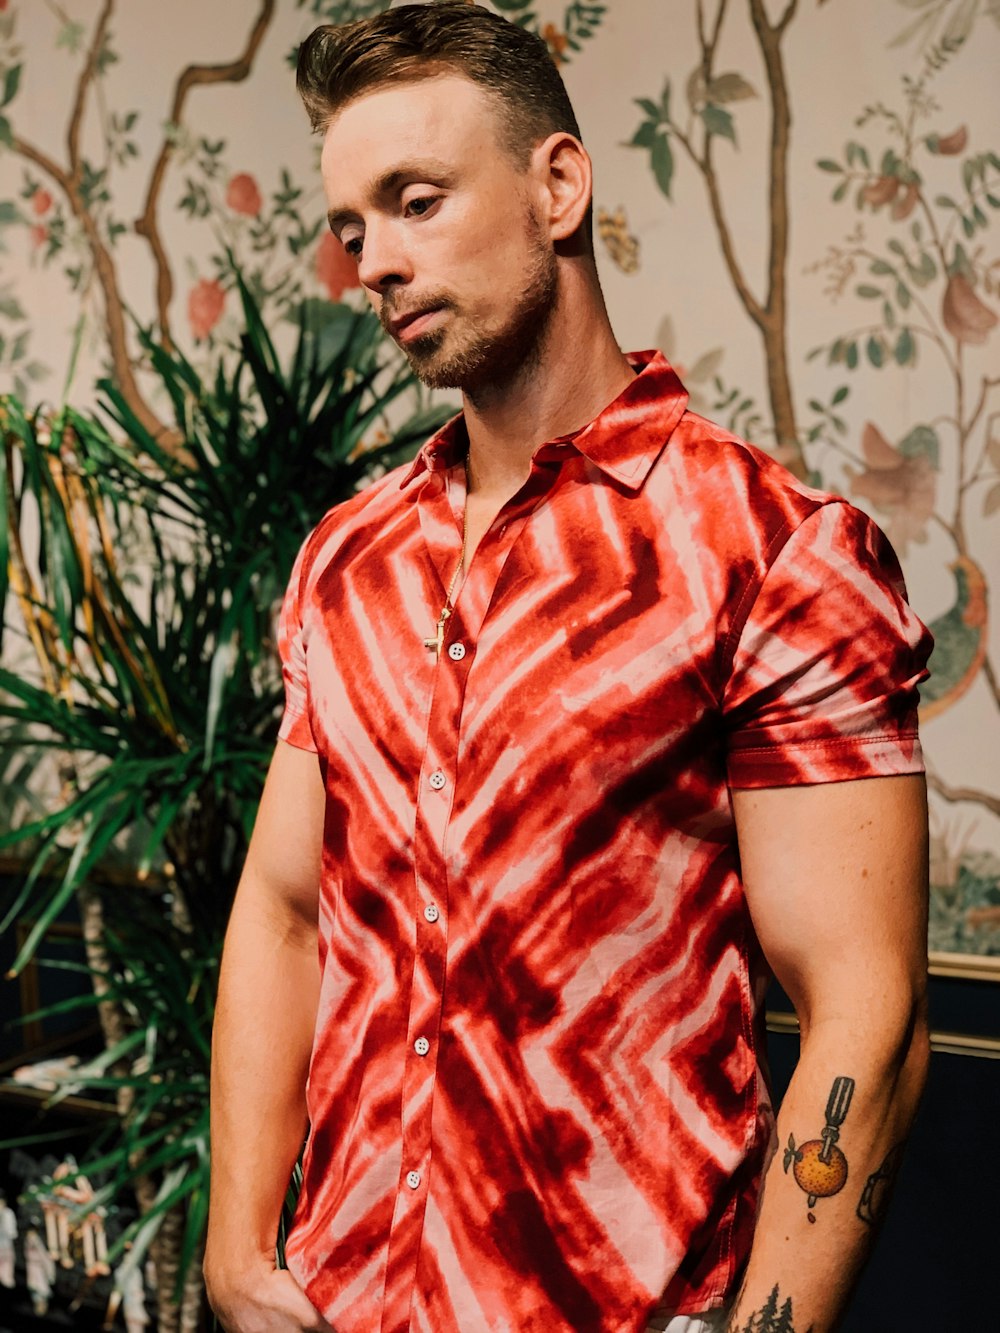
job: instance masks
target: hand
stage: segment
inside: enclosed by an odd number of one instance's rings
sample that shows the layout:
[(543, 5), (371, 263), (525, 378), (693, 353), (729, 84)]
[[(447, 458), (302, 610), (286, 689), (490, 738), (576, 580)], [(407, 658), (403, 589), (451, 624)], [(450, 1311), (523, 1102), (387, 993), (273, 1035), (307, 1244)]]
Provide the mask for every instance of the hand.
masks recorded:
[(271, 1267), (244, 1274), (236, 1281), (228, 1281), (225, 1286), (209, 1280), (207, 1284), (210, 1304), (226, 1333), (335, 1333), (334, 1329), (313, 1306), (289, 1272)]

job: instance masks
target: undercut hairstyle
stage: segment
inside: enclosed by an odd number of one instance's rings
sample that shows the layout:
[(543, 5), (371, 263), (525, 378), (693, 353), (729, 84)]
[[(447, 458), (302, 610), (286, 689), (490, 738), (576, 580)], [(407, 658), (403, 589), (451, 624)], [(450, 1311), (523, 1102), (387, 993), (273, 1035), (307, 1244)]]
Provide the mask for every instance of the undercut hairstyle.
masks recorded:
[(541, 37), (476, 4), (460, 0), (447, 0), (441, 3), (407, 4), (343, 26), (321, 25), (302, 43), (298, 58), (296, 85), (314, 132), (324, 133), (333, 117), (353, 99), (391, 84), (413, 82), (442, 73), (461, 74), (492, 94), (498, 109), (502, 141), (519, 166), (525, 168), (534, 147), (553, 133), (563, 131), (581, 138), (578, 123), (562, 80)]

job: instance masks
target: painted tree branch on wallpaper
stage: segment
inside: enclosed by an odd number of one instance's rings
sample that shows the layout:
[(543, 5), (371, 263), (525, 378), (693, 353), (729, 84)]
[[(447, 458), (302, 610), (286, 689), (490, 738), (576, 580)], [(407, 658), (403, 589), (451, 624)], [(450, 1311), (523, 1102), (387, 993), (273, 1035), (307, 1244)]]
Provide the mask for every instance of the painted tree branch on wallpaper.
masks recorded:
[[(994, 710), (988, 725), (995, 748), (1000, 721), (1000, 688), (988, 650), (988, 557), (996, 542), (984, 540), (1000, 507), (1000, 413), (994, 407), (1000, 379), (984, 371), (975, 353), (990, 340), (1000, 321), (991, 303), (1000, 293), (1000, 258), (990, 257), (983, 242), (1000, 202), (1000, 156), (989, 147), (967, 152), (971, 135), (966, 124), (945, 133), (920, 122), (938, 126), (945, 113), (932, 92), (934, 78), (970, 39), (975, 19), (988, 11), (974, 0), (952, 5), (927, 1), (922, 23), (902, 31), (893, 44), (901, 45), (918, 31), (924, 36), (919, 73), (902, 77), (902, 108), (877, 101), (863, 108), (841, 157), (820, 159), (818, 167), (836, 178), (832, 202), (852, 200), (860, 218), (846, 238), (811, 269), (827, 276), (826, 295), (835, 300), (847, 291), (873, 314), (811, 354), (853, 373), (922, 368), (952, 398), (948, 408), (928, 420), (912, 421), (894, 445), (871, 420), (862, 429), (860, 457), (846, 446), (844, 422), (827, 416), (809, 434), (848, 458), (844, 468), (850, 494), (875, 508), (901, 555), (912, 542), (927, 542), (931, 524), (951, 545), (955, 600), (950, 609), (930, 622), (936, 639), (931, 678), (921, 690), (924, 723), (953, 709), (981, 679)], [(930, 941), (935, 957), (1000, 954), (1000, 862), (992, 853), (972, 850), (973, 820), (954, 847), (956, 823), (933, 808)], [(948, 807), (972, 806), (1000, 817), (1000, 799), (995, 792), (943, 779), (929, 756), (929, 790)], [(843, 402), (849, 387), (842, 383), (833, 396)]]
[[(922, 344), (939, 359), (952, 395), (952, 409), (930, 422), (916, 422), (896, 447), (870, 422), (862, 436), (863, 458), (853, 456), (847, 470), (853, 494), (868, 500), (888, 518), (887, 531), (904, 555), (910, 540), (926, 541), (928, 522), (933, 521), (954, 546), (958, 617), (939, 622), (933, 677), (924, 690), (925, 718), (937, 716), (963, 696), (981, 669), (999, 712), (1000, 690), (986, 651), (986, 582), (981, 558), (971, 546), (969, 505), (976, 502), (987, 519), (1000, 508), (1000, 439), (992, 433), (1000, 414), (987, 410), (995, 399), (1000, 378), (970, 371), (968, 350), (985, 344), (1000, 320), (986, 299), (1000, 294), (1000, 258), (990, 259), (971, 242), (990, 227), (987, 209), (1000, 209), (1000, 155), (990, 150), (969, 154), (960, 162), (960, 186), (933, 194), (919, 158), (959, 157), (969, 140), (966, 126), (947, 134), (916, 132), (916, 122), (938, 113), (921, 80), (904, 82), (907, 109), (902, 114), (879, 103), (866, 109), (856, 122), (859, 128), (881, 126), (892, 141), (881, 152), (853, 139), (847, 143), (842, 159), (826, 158), (818, 166), (839, 178), (832, 198), (841, 203), (852, 190), (856, 207), (889, 223), (890, 233), (880, 246), (868, 239), (861, 224), (816, 267), (829, 274), (828, 295), (839, 296), (860, 275), (852, 293), (875, 313), (812, 355), (826, 352), (828, 363), (852, 370), (917, 365)], [(937, 492), (944, 430), (953, 436), (954, 497), (947, 507)], [(841, 452), (850, 454), (841, 441), (833, 441)]]
[(100, 75), (108, 56), (108, 27), (115, 0), (105, 0), (78, 81), (67, 133), (68, 166), (64, 166), (47, 152), (8, 126), (8, 142), (14, 151), (45, 173), (62, 192), (73, 216), (81, 228), (90, 251), (93, 271), (103, 292), (108, 343), (115, 375), (128, 393), (146, 427), (159, 429), (159, 423), (138, 388), (128, 350), (122, 295), (110, 249), (114, 239), (113, 235), (102, 236), (99, 217), (93, 207), (94, 203), (109, 202), (107, 192), (101, 189), (104, 172), (96, 173), (80, 153), (80, 132), (89, 88)]
[(143, 212), (135, 221), (135, 231), (147, 240), (153, 254), (156, 271), (156, 307), (162, 342), (170, 351), (175, 343), (171, 335), (170, 310), (174, 289), (172, 272), (158, 223), (157, 209), (164, 180), (176, 143), (176, 132), (183, 123), (183, 114), (187, 97), (193, 88), (212, 84), (241, 82), (250, 75), (259, 46), (274, 16), (274, 0), (261, 0), (260, 8), (242, 53), (235, 60), (222, 64), (190, 64), (181, 72), (176, 84), (169, 119), (175, 133), (165, 139), (157, 156), (150, 179)]
[[(800, 10), (795, 0), (766, 9), (763, 0), (748, 0), (742, 11), (761, 58), (770, 111), (767, 170), (760, 172), (767, 220), (766, 295), (758, 296), (738, 254), (717, 155), (722, 140), (737, 148), (736, 104), (759, 96), (754, 84), (738, 69), (718, 70), (718, 45), (738, 9), (727, 0), (696, 0), (692, 17), (699, 59), (684, 84), (670, 75), (659, 99), (636, 98), (644, 117), (628, 146), (646, 151), (657, 188), (672, 201), (678, 148), (702, 179), (726, 277), (763, 342), (775, 453), (800, 476), (834, 491), (841, 489), (876, 512), (901, 556), (935, 531), (949, 542), (953, 603), (930, 623), (936, 639), (931, 678), (922, 691), (922, 719), (927, 722), (952, 710), (979, 681), (994, 705), (990, 729), (1000, 726), (1000, 683), (988, 650), (987, 532), (1000, 508), (1000, 380), (977, 355), (1000, 324), (993, 302), (1000, 293), (1000, 261), (984, 244), (1000, 200), (1000, 157), (988, 144), (970, 147), (968, 128), (951, 128), (932, 92), (935, 79), (978, 38), (977, 21), (988, 17), (1000, 26), (1000, 7), (991, 0), (901, 0), (918, 18), (890, 39), (890, 48), (915, 46), (916, 74), (903, 76), (903, 109), (876, 102), (862, 110), (841, 157), (820, 159), (819, 169), (835, 176), (832, 203), (853, 202), (860, 216), (844, 241), (805, 272), (824, 273), (830, 301), (850, 292), (865, 313), (859, 323), (808, 356), (851, 376), (927, 366), (949, 403), (931, 419), (911, 421), (894, 443), (874, 420), (851, 425), (844, 412), (852, 387), (842, 379), (822, 402), (813, 371), (790, 366), (787, 348), (789, 207), (788, 152), (792, 112), (781, 41)], [(1000, 862), (989, 853), (971, 853), (964, 834), (962, 855), (936, 858), (951, 867), (932, 905), (932, 945), (939, 950), (1000, 955)], [(948, 782), (937, 770), (931, 746), (929, 786), (946, 805), (976, 805), (989, 817), (1000, 815), (1000, 796), (971, 782)], [(729, 428), (759, 439), (766, 431), (749, 395), (726, 388), (716, 374), (715, 414), (730, 413)], [(800, 387), (811, 376), (811, 396)]]
[[(1000, 293), (1000, 258), (988, 256), (983, 240), (1000, 205), (1000, 156), (990, 148), (969, 152), (969, 128), (917, 130), (920, 121), (938, 122), (942, 110), (930, 91), (930, 81), (941, 65), (940, 52), (917, 77), (904, 77), (902, 110), (878, 102), (864, 108), (855, 123), (866, 139), (850, 138), (841, 157), (821, 159), (819, 168), (835, 177), (834, 203), (851, 197), (863, 220), (815, 268), (828, 276), (827, 294), (835, 298), (848, 291), (874, 313), (813, 354), (853, 371), (916, 366), (924, 354), (939, 362), (935, 380), (950, 388), (950, 407), (932, 420), (913, 422), (894, 446), (871, 421), (862, 432), (862, 457), (851, 459), (845, 469), (852, 494), (870, 502), (885, 519), (888, 533), (904, 554), (910, 541), (926, 542), (930, 523), (945, 535), (953, 551), (954, 605), (930, 624), (936, 639), (931, 678), (922, 691), (924, 721), (940, 716), (957, 704), (981, 677), (995, 709), (991, 729), (1000, 729), (1000, 688), (987, 646), (989, 622), (983, 522), (994, 528), (1000, 504), (1000, 412), (995, 409), (1000, 378), (973, 367), (975, 350), (989, 342), (1000, 321), (991, 303)], [(1000, 863), (964, 848), (960, 856), (938, 858), (947, 876), (932, 898), (931, 941), (945, 952), (991, 952), (1000, 911)], [(948, 805), (972, 804), (1000, 817), (1000, 800), (994, 792), (945, 781), (930, 765), (929, 786)], [(940, 476), (945, 462), (953, 479), (953, 494), (941, 494)], [(879, 241), (868, 238), (866, 221), (869, 215), (883, 224)], [(945, 185), (940, 167), (950, 161), (955, 183)], [(842, 439), (831, 440), (841, 453), (851, 455)]]
[(696, 17), (700, 61), (686, 82), (687, 115), (684, 125), (672, 109), (672, 84), (668, 78), (660, 100), (636, 99), (646, 116), (632, 140), (632, 146), (649, 149), (653, 174), (661, 191), (670, 199), (674, 173), (673, 139), (678, 143), (703, 179), (726, 270), (742, 306), (762, 337), (776, 455), (802, 479), (809, 475), (797, 425), (787, 349), (788, 155), (791, 112), (781, 43), (797, 9), (798, 0), (789, 0), (774, 24), (769, 20), (763, 0), (748, 0), (750, 19), (763, 59), (771, 105), (771, 129), (768, 156), (768, 248), (765, 297), (756, 296), (739, 260), (714, 155), (718, 138), (736, 144), (736, 128), (730, 104), (758, 95), (748, 80), (738, 71), (715, 72), (716, 56), (730, 0), (720, 0), (709, 23), (702, 0), (697, 0)]
[[(116, 0), (104, 0), (85, 54), (66, 131), (67, 166), (7, 123), (6, 139), (13, 151), (42, 171), (61, 192), (86, 241), (91, 267), (88, 273), (70, 268), (66, 275), (85, 296), (94, 277), (103, 296), (103, 322), (112, 371), (137, 418), (171, 450), (181, 446), (178, 436), (163, 427), (141, 388), (136, 372), (141, 360), (131, 350), (126, 318), (126, 304), (113, 252), (116, 240), (128, 227), (111, 215), (111, 195), (107, 185), (114, 142), (106, 123), (103, 127), (106, 165), (97, 168), (82, 155), (81, 137), (89, 96), (109, 65), (118, 60), (111, 43), (110, 25)], [(132, 226), (150, 245), (156, 272), (156, 308), (163, 345), (173, 347), (169, 309), (173, 293), (172, 273), (156, 216), (164, 178), (175, 148), (187, 96), (195, 86), (245, 80), (251, 72), (259, 46), (274, 15), (275, 0), (262, 0), (244, 49), (236, 59), (222, 64), (192, 64), (185, 68), (177, 80), (166, 136), (152, 168), (143, 211)], [(46, 246), (49, 261), (62, 248), (65, 226), (48, 227), (40, 221), (36, 223), (35, 241)], [(67, 45), (78, 42), (81, 28), (54, 4), (52, 10), (63, 25), (57, 43)], [(37, 214), (52, 208), (51, 196), (36, 187), (29, 192)], [(6, 39), (12, 38), (14, 15), (4, 16)]]
[(928, 784), (930, 788), (949, 802), (957, 804), (967, 802), (982, 805), (993, 814), (1000, 817), (1000, 797), (971, 788), (950, 785), (933, 773), (928, 776)]

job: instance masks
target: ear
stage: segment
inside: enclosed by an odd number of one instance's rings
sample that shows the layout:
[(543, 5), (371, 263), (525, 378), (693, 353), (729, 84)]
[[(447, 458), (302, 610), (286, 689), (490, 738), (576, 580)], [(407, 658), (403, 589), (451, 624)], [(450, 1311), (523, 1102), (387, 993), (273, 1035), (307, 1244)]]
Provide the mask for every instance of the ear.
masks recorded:
[(532, 167), (540, 188), (542, 216), (547, 223), (550, 237), (555, 242), (565, 241), (574, 236), (583, 225), (592, 197), (592, 165), (589, 155), (578, 139), (566, 132), (557, 132), (538, 145), (532, 156)]

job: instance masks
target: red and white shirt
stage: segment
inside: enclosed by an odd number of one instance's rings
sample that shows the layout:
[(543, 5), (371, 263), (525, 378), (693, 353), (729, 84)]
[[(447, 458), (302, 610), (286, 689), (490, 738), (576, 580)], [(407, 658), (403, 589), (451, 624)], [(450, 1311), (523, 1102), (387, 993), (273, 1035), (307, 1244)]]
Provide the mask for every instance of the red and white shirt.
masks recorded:
[(319, 922), (322, 989), (307, 1092), (311, 1127), (288, 1267), (339, 1333), (636, 1333), (654, 1313), (707, 1311), (730, 1300), (751, 1242), (759, 1180), (774, 1137), (761, 1003), (768, 976), (741, 885), (730, 788), (789, 785), (922, 771), (915, 712), (931, 638), (907, 605), (899, 565), (879, 528), (845, 501), (805, 487), (765, 455), (686, 410), (687, 393), (660, 353), (637, 353), (633, 383), (585, 429), (537, 448), (528, 479), (487, 531), (459, 588), (440, 659), (427, 646), (461, 554), (466, 434), (460, 417), (432, 438), (414, 461), (328, 513), (302, 546), (282, 609), (279, 637), (288, 698), (280, 738), (318, 754), (327, 796)]

